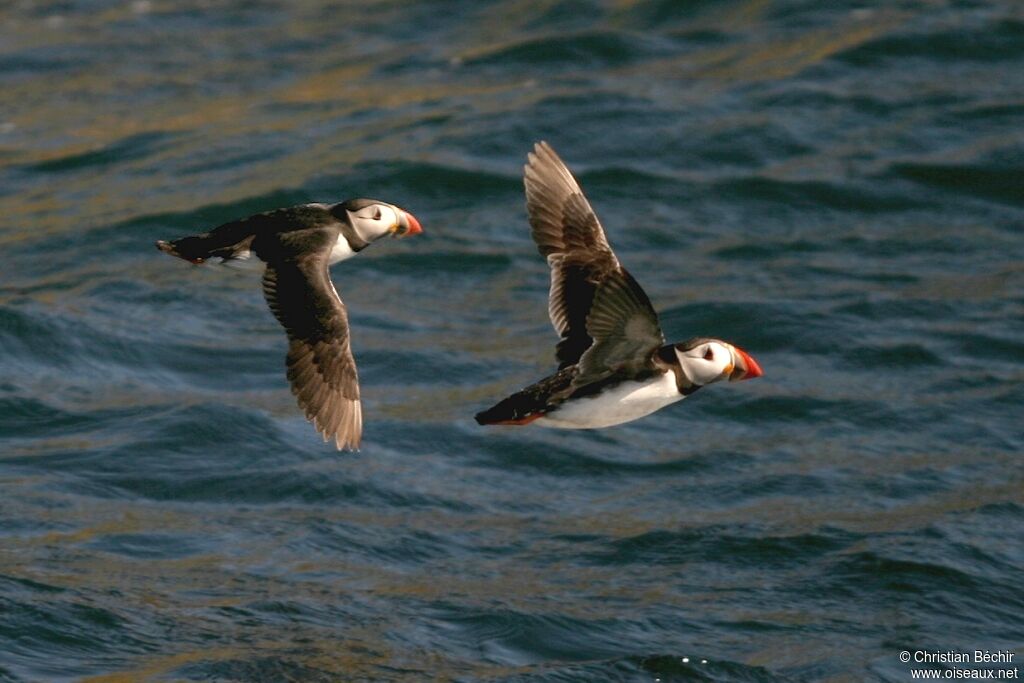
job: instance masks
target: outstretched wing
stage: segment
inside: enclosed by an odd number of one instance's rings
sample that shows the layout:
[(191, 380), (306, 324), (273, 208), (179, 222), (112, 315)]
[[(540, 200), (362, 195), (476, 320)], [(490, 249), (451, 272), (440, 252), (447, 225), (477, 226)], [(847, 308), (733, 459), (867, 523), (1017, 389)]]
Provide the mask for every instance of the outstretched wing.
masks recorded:
[(288, 334), (287, 374), (291, 388), (306, 416), (326, 440), (333, 438), (338, 448), (357, 449), (360, 443), (362, 428), (362, 418), (357, 369), (351, 350), (347, 312), (329, 277), (326, 249), (306, 256), (268, 264), (263, 279), (264, 294), (270, 308)]
[(587, 332), (595, 342), (582, 355), (579, 361), (579, 373), (574, 381), (574, 386), (582, 386), (619, 372), (637, 375), (648, 366), (651, 355), (666, 342), (656, 314), (646, 294), (627, 271), (621, 267), (605, 278), (597, 288), (586, 324)]
[(593, 341), (586, 329), (586, 321), (597, 285), (619, 266), (598, 219), (575, 179), (560, 158), (545, 141), (536, 144), (524, 169), (524, 180), (532, 237), (551, 268), (551, 283), (549, 295), (549, 316), (556, 331), (562, 338), (555, 350), (561, 368), (575, 364)]
[(644, 291), (621, 266), (608, 242), (601, 224), (572, 174), (547, 142), (539, 142), (529, 156), (524, 175), (529, 219), (533, 238), (551, 268), (551, 285), (549, 295), (549, 315), (556, 331), (562, 338), (555, 350), (560, 369), (573, 365), (588, 357), (591, 373), (581, 366), (583, 376), (591, 376), (607, 364), (620, 364), (633, 360), (629, 353), (645, 350), (656, 338), (659, 346), (663, 339), (656, 316)]

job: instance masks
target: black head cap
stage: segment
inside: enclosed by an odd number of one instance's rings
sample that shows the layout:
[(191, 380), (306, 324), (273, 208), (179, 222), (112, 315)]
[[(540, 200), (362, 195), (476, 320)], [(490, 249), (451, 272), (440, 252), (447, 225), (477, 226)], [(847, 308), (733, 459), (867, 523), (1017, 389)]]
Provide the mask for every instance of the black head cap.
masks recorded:
[(361, 209), (374, 204), (386, 204), (378, 200), (367, 198), (353, 198), (336, 204), (331, 208), (331, 212), (340, 218), (344, 216), (344, 212), (355, 212)]
[(692, 349), (702, 344), (708, 343), (716, 340), (710, 338), (698, 337), (694, 337), (676, 344), (673, 346), (681, 352), (684, 352)]

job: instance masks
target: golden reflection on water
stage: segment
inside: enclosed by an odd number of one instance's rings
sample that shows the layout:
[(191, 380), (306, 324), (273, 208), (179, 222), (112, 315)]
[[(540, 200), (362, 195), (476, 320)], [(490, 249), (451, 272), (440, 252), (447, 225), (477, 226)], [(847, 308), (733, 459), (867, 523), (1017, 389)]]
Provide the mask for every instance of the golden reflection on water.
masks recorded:
[[(18, 241), (20, 236), (58, 233), (103, 221), (114, 222), (135, 216), (193, 210), (213, 202), (232, 202), (300, 184), (314, 176), (351, 170), (371, 149), (376, 158), (389, 155), (408, 157), (424, 152), (404, 130), (441, 113), (454, 114), (467, 104), (480, 113), (528, 108), (541, 94), (520, 79), (483, 78), (458, 67), (456, 58), (493, 53), (524, 39), (514, 33), (526, 18), (544, 10), (534, 2), (505, 3), (480, 10), (458, 34), (461, 41), (440, 48), (449, 62), (429, 82), (375, 69), (375, 59), (416, 59), (427, 47), (410, 44), (362, 59), (346, 55), (346, 45), (330, 40), (315, 2), (290, 6), (284, 30), (288, 40), (324, 41), (323, 49), (309, 54), (289, 78), (277, 78), (256, 87), (260, 74), (250, 65), (195, 58), (176, 48), (182, 67), (162, 75), (168, 95), (134, 99), (129, 94), (152, 86), (150, 71), (110, 67), (109, 63), (77, 64), (69, 71), (46, 72), (8, 86), (6, 97), (17, 105), (8, 117), (18, 134), (8, 136), (6, 166), (55, 163), (108, 148), (132, 136), (155, 133), (173, 136), (139, 159), (93, 168), (86, 174), (54, 174), (52, 186), (0, 196), (0, 210), (15, 229), (0, 234), (0, 244)], [(803, 34), (764, 39), (756, 51), (746, 45), (696, 47), (670, 59), (652, 58), (611, 72), (628, 81), (639, 75), (683, 75), (710, 80), (784, 78), (888, 30), (899, 18), (896, 13), (878, 11), (866, 19), (826, 29), (804, 29)], [(201, 158), (211, 139), (229, 140), (270, 133), (301, 138), (324, 121), (337, 121), (372, 108), (377, 115), (349, 128), (334, 128), (327, 140), (294, 148), (266, 159), (252, 158), (230, 184), (216, 187), (215, 195), (205, 193), (201, 174), (191, 186), (185, 177), (160, 172), (188, 158)], [(85, 12), (66, 16), (62, 24), (41, 29), (40, 20), (19, 20), (23, 40), (56, 45), (71, 35), (86, 43), (120, 34), (119, 23), (134, 20), (123, 7), (93, 15)], [(758, 21), (767, 3), (752, 1), (701, 12), (693, 21), (714, 28)], [(268, 41), (267, 28), (249, 26), (231, 30), (212, 28), (203, 33), (207, 43), (228, 48), (239, 41)], [(192, 84), (231, 76), (231, 69), (239, 69), (239, 86), (224, 95), (198, 91)], [(400, 9), (381, 1), (374, 22), (385, 22)], [(171, 7), (156, 2), (149, 14), (156, 17)], [(73, 196), (74, 212), (65, 209)], [(548, 87), (545, 96), (560, 94)], [(154, 38), (174, 39), (173, 33)]]
[[(675, 580), (685, 580), (689, 565), (680, 558), (671, 565), (672, 580), (661, 587), (650, 585), (642, 565), (580, 563), (588, 544), (553, 540), (567, 536), (599, 538), (604, 553), (611, 539), (632, 539), (653, 532), (743, 525), (753, 519), (771, 519), (779, 537), (816, 533), (823, 525), (840, 525), (857, 533), (887, 533), (920, 528), (989, 503), (1024, 502), (1024, 481), (1016, 474), (1001, 482), (968, 486), (885, 509), (834, 510), (830, 501), (760, 498), (752, 504), (705, 510), (699, 518), (666, 516), (667, 509), (648, 517), (631, 500), (671, 500), (683, 479), (645, 481), (648, 491), (626, 490), (592, 503), (606, 512), (540, 517), (493, 512), (381, 509), (352, 506), (282, 506), (275, 509), (272, 521), (290, 529), (352, 526), (367, 530), (368, 537), (437, 532), (464, 537), (470, 544), (512, 548), (523, 537), (536, 539), (522, 550), (475, 556), (472, 567), (446, 554), (425, 561), (426, 570), (411, 572), (371, 560), (319, 553), (315, 546), (288, 549), (274, 533), (259, 540), (249, 534), (241, 548), (231, 544), (234, 529), (258, 529), (266, 511), (257, 507), (239, 508), (224, 516), (219, 506), (151, 504), (143, 501), (89, 499), (51, 493), (51, 504), (33, 506), (36, 519), (70, 528), (6, 539), (0, 558), (0, 574), (100, 596), (119, 594), (119, 617), (144, 622), (158, 611), (199, 632), (226, 628), (225, 608), (247, 609), (251, 602), (281, 601), (301, 605), (343, 605), (362, 601), (459, 603), (466, 612), (491, 610), (495, 595), (501, 595), (504, 609), (535, 615), (550, 613), (582, 621), (607, 619), (611, 604), (618, 619), (642, 619), (646, 608), (714, 611), (733, 586), (729, 572), (700, 579), (708, 593), (679, 593)], [(317, 616), (297, 616), (288, 628), (289, 617), (256, 625), (234, 624), (236, 646), (196, 647), (194, 643), (166, 643), (159, 655), (139, 655), (128, 669), (85, 680), (116, 681), (151, 679), (192, 663), (274, 656), (340, 675), (373, 674), (375, 667), (405, 661), (428, 670), (495, 675), (516, 669), (462, 659), (456, 654), (415, 663), (416, 655), (393, 645), (390, 636), (402, 616), (379, 616), (341, 628)], [(204, 549), (185, 557), (132, 557), (102, 549), (110, 538), (155, 533), (162, 535), (226, 539), (219, 551)], [(1010, 454), (961, 454), (923, 461), (921, 466), (964, 467), (977, 460), (1012, 468)], [(781, 614), (753, 610), (751, 620), (807, 625), (830, 617), (826, 614), (796, 611)], [(762, 640), (766, 653), (796, 646), (787, 630)], [(590, 596), (587, 601), (562, 601), (565, 593)], [(845, 553), (868, 551), (868, 546), (852, 544)], [(806, 660), (806, 654), (792, 654), (794, 664)], [(384, 463), (368, 461), (365, 467), (384, 468)], [(903, 462), (890, 475), (913, 465)], [(889, 474), (876, 471), (871, 475), (881, 480)], [(694, 562), (707, 561), (698, 552)]]
[[(17, 242), (20, 234), (38, 235), (65, 231), (101, 220), (116, 221), (139, 215), (192, 210), (212, 202), (230, 202), (301, 184), (311, 176), (349, 171), (367, 154), (361, 141), (372, 140), (374, 157), (415, 156), (414, 141), (400, 132), (427, 118), (469, 101), (484, 110), (515, 106), (515, 101), (487, 104), (488, 98), (521, 91), (520, 82), (486, 82), (454, 76), (427, 83), (375, 72), (372, 60), (336, 66), (327, 66), (346, 46), (328, 44), (313, 62), (303, 64), (292, 78), (224, 95), (195, 92), (188, 82), (212, 78), (211, 69), (224, 68), (205, 60), (189, 60), (188, 80), (169, 74), (172, 97), (133, 99), (125, 95), (135, 89), (143, 90), (152, 74), (134, 71), (111, 79), (109, 65), (78, 65), (69, 73), (43, 74), (7, 88), (6, 96), (20, 105), (6, 120), (21, 134), (8, 143), (6, 165), (32, 165), (62, 161), (107, 148), (132, 136), (155, 133), (172, 135), (167, 144), (137, 160), (126, 159), (114, 166), (92, 168), (90, 174), (55, 174), (53, 186), (0, 197), (0, 210), (17, 229), (4, 231), (0, 242)], [(201, 158), (210, 139), (227, 140), (276, 132), (301, 138), (326, 120), (343, 120), (359, 110), (377, 109), (378, 115), (353, 127), (332, 130), (329, 141), (300, 146), (267, 160), (253, 159), (231, 185), (218, 188), (214, 197), (159, 169), (190, 157)], [(303, 8), (292, 8), (299, 20), (288, 25), (294, 39), (314, 40), (322, 30), (320, 21), (302, 21)], [(97, 17), (70, 16), (66, 31), (86, 25), (96, 30)], [(429, 111), (410, 112), (410, 107), (430, 103)], [(74, 197), (74, 213), (65, 210), (69, 197)], [(55, 40), (49, 29), (38, 36)]]

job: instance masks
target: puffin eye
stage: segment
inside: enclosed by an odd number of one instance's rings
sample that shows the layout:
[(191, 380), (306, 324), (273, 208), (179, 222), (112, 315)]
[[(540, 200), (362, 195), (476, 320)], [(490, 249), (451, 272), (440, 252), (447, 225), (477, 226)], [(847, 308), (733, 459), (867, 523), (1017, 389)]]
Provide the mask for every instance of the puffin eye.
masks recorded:
[(714, 355), (713, 350), (709, 346), (703, 356), (703, 360), (711, 361), (714, 359)]
[(382, 214), (380, 208), (379, 207), (375, 209), (373, 217), (373, 220), (380, 220)]

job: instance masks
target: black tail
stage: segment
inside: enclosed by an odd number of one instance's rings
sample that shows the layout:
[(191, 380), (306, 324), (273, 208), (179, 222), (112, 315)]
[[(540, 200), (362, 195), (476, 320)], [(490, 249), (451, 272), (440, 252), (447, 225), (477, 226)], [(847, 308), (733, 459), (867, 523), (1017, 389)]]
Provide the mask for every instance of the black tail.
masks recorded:
[(558, 406), (566, 393), (578, 371), (577, 366), (570, 366), (506, 398), (490, 408), (477, 414), (474, 419), (481, 425), (505, 424), (520, 425), (527, 424), (541, 417)]
[(156, 247), (161, 251), (199, 265), (213, 256), (228, 260), (234, 258), (238, 253), (248, 251), (254, 237), (253, 228), (248, 219), (224, 224), (209, 232), (185, 237), (171, 241), (157, 240)]
[(525, 424), (541, 416), (544, 412), (539, 412), (544, 406), (537, 406), (524, 399), (523, 392), (519, 392), (501, 401), (490, 408), (475, 415), (475, 419), (479, 425), (512, 424)]
[(163, 240), (159, 240), (155, 243), (157, 248), (167, 254), (178, 257), (196, 264), (201, 264), (211, 255), (210, 250), (203, 242), (203, 236), (192, 236), (169, 242)]

